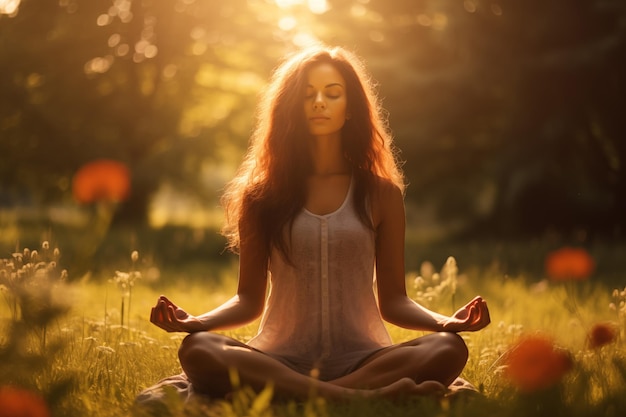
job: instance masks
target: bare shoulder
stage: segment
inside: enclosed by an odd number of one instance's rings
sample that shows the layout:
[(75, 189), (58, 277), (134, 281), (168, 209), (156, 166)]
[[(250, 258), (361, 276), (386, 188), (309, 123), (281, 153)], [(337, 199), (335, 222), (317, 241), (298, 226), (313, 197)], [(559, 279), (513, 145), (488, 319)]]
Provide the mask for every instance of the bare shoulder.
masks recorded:
[(404, 198), (402, 190), (394, 183), (390, 180), (385, 178), (376, 177), (373, 184), (371, 199), (373, 219), (376, 226), (380, 225), (380, 223), (390, 216), (404, 216)]

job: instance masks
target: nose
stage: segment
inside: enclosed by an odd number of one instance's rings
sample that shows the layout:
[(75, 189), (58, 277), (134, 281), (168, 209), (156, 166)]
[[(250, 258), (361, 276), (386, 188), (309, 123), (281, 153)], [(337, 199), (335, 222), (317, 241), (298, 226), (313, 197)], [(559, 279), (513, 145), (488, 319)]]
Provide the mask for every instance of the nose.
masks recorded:
[(317, 111), (325, 109), (326, 105), (321, 93), (317, 93), (319, 94), (316, 94), (315, 99), (313, 103), (313, 109)]

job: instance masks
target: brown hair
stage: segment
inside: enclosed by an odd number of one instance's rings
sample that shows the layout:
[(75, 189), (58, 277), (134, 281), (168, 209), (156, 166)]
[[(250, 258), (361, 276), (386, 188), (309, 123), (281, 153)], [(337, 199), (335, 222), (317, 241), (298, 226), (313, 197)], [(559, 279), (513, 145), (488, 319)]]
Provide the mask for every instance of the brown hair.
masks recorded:
[(258, 108), (257, 121), (246, 156), (235, 177), (227, 186), (221, 200), (227, 218), (222, 232), (228, 240), (228, 247), (236, 252), (240, 243), (239, 227), (244, 224), (260, 234), (267, 257), (273, 245), (289, 260), (288, 246), (285, 240), (284, 229), (303, 207), (306, 195), (306, 180), (311, 171), (311, 162), (305, 139), (310, 136), (303, 110), (308, 71), (313, 66), (320, 63), (330, 63), (340, 72), (346, 82), (347, 110), (351, 117), (345, 123), (342, 129), (342, 149), (351, 169), (355, 181), (354, 196), (355, 207), (362, 221), (371, 227), (371, 221), (367, 213), (367, 196), (374, 188), (374, 182), (381, 178), (390, 181), (404, 191), (403, 177), (398, 167), (395, 151), (383, 112), (374, 90), (373, 85), (362, 63), (355, 55), (339, 47), (316, 46), (299, 52), (286, 59), (275, 71), (262, 97)]

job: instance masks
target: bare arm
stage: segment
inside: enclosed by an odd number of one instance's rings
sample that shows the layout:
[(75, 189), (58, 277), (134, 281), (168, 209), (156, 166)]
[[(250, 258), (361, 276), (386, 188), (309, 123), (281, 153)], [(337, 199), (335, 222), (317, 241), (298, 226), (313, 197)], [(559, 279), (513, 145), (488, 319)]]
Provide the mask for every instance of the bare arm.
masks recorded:
[(257, 237), (246, 226), (240, 226), (241, 241), (240, 246), (239, 275), (237, 294), (217, 308), (198, 316), (192, 316), (164, 296), (160, 297), (151, 312), (150, 321), (157, 326), (169, 332), (191, 332), (222, 330), (241, 326), (250, 322), (259, 317), (264, 307), (267, 279), (267, 257), (266, 252), (260, 249), (262, 247)]
[(485, 301), (480, 297), (475, 298), (450, 317), (429, 310), (410, 299), (406, 293), (404, 264), (405, 214), (402, 193), (397, 187), (387, 183), (381, 183), (379, 194), (373, 200), (373, 209), (374, 219), (377, 229), (376, 254), (376, 261), (377, 281), (380, 311), (385, 320), (401, 327), (417, 330), (458, 332), (479, 330), (490, 323), (489, 313)]

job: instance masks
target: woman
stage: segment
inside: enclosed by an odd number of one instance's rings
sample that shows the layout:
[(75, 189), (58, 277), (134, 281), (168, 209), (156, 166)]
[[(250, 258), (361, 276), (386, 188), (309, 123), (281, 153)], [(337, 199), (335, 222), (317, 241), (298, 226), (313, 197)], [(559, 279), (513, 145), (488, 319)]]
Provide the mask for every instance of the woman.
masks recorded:
[[(169, 332), (189, 332), (179, 350), (180, 362), (195, 391), (212, 396), (226, 396), (231, 390), (229, 369), (237, 370), (241, 383), (260, 391), (271, 380), (279, 397), (307, 398), (313, 386), (318, 394), (331, 400), (355, 396), (391, 396), (442, 392), (460, 375), (468, 356), (466, 345), (456, 332), (480, 330), (491, 322), (485, 301), (477, 297), (449, 318), (428, 310), (408, 298), (405, 288), (403, 179), (396, 162), (392, 142), (373, 89), (358, 59), (341, 48), (315, 47), (291, 57), (276, 70), (259, 108), (258, 123), (247, 155), (235, 179), (228, 186), (223, 197), (226, 219), (225, 233), (232, 249), (239, 251), (239, 282), (236, 295), (220, 307), (199, 316), (192, 316), (162, 295), (151, 312), (151, 322)], [(246, 344), (213, 332), (238, 327), (263, 315), (257, 336)], [(401, 344), (392, 344), (382, 319), (404, 328), (435, 332)]]

